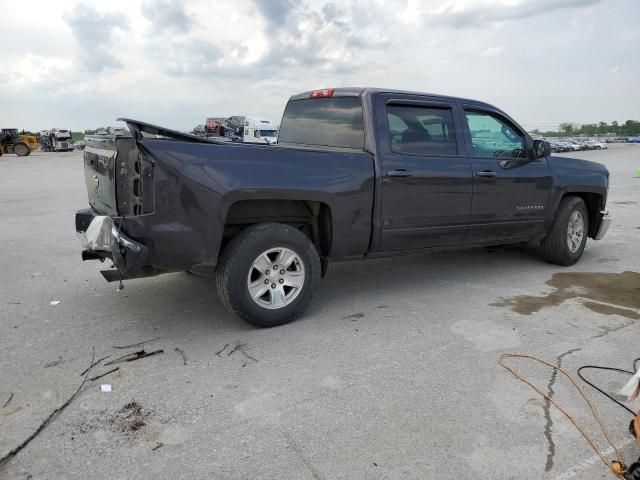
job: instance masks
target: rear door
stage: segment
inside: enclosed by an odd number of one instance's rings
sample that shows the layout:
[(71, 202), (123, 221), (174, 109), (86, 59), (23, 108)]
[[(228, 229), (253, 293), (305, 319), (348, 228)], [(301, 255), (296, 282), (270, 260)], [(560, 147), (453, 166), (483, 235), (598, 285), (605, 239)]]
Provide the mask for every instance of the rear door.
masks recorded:
[(459, 116), (457, 103), (445, 99), (397, 94), (379, 94), (376, 99), (376, 129), (378, 133), (378, 154), (382, 177), (381, 213), (381, 246), (383, 251), (396, 251), (466, 243), (472, 193), (471, 167), (463, 147), (463, 134), (461, 126), (456, 120)]
[(470, 223), (470, 240), (476, 243), (530, 238), (543, 233), (545, 215), (552, 184), (551, 172), (546, 158), (531, 159), (531, 146), (530, 138), (513, 122), (499, 112), (487, 108), (464, 104), (465, 136), (473, 173), (473, 197)]

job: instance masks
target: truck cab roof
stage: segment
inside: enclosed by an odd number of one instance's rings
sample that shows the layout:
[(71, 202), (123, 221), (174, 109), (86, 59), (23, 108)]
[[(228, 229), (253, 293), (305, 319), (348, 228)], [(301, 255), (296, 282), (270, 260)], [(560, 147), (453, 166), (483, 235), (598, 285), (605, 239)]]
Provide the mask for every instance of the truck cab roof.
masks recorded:
[(257, 128), (261, 128), (265, 129), (274, 128), (274, 124), (271, 120), (263, 118), (255, 117), (251, 117), (247, 116), (245, 119), (245, 126), (251, 126)]
[[(350, 96), (354, 97), (361, 96), (366, 96), (384, 93), (388, 94), (411, 95), (432, 97), (460, 101), (499, 110), (495, 107), (487, 103), (472, 99), (431, 93), (406, 90), (388, 89), (377, 87), (339, 87), (337, 88), (328, 88), (308, 91), (297, 94), (290, 97), (289, 101), (300, 100), (315, 97), (319, 98), (325, 96), (341, 97)], [(318, 92), (323, 92), (323, 94), (318, 94)]]

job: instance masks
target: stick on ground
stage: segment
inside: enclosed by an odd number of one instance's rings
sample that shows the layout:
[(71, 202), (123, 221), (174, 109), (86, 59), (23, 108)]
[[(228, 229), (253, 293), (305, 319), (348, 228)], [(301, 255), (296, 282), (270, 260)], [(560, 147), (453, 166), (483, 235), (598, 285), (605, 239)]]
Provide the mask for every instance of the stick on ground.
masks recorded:
[(225, 351), (228, 346), (229, 348), (229, 344), (227, 343), (222, 349), (215, 353), (216, 356), (220, 357), (222, 352), (224, 352), (224, 349)]
[(174, 350), (180, 354), (182, 358), (183, 362), (183, 365), (187, 366), (187, 358), (185, 352), (181, 349), (177, 347), (176, 346)]
[(233, 349), (228, 352), (228, 356), (229, 356), (237, 351), (244, 355), (247, 358), (255, 362), (258, 362), (258, 360), (244, 351), (244, 347), (248, 346), (247, 345), (246, 343), (244, 344), (240, 344), (236, 345)]
[(31, 435), (20, 444), (5, 455), (0, 460), (0, 466), (12, 458), (24, 448), (39, 434), (45, 429), (48, 424), (72, 402), (79, 393), (86, 382), (94, 361), (95, 355), (95, 349), (93, 349), (92, 358), (88, 370), (79, 386), (67, 401), (51, 413), (39, 426)]
[(104, 366), (108, 366), (116, 363), (125, 362), (129, 362), (164, 352), (162, 349), (156, 350), (148, 353), (143, 349), (141, 350), (124, 355), (104, 364)]
[(238, 344), (226, 354), (229, 356), (232, 355), (235, 351), (240, 350), (248, 344), (245, 343), (243, 344)]
[(14, 396), (14, 393), (12, 392), (11, 391), (8, 399), (7, 399), (2, 408), (6, 408), (10, 403)]
[(124, 349), (142, 345), (146, 343), (148, 343), (159, 340), (161, 337), (151, 339), (147, 340), (133, 344), (121, 346), (112, 346), (113, 348), (120, 349)]
[(119, 367), (117, 367), (107, 372), (97, 376), (90, 378), (89, 381), (94, 381), (112, 373), (119, 370)]
[(111, 357), (113, 355), (109, 355), (107, 356), (100, 358), (102, 359), (97, 360), (94, 362), (82, 372), (81, 372), (80, 376), (81, 376), (85, 375), (89, 368), (91, 368), (94, 366), (95, 366), (101, 362), (101, 361), (106, 360), (106, 359)]
[(258, 362), (258, 360), (252, 356), (248, 354), (242, 349), (238, 349), (245, 357), (255, 362)]

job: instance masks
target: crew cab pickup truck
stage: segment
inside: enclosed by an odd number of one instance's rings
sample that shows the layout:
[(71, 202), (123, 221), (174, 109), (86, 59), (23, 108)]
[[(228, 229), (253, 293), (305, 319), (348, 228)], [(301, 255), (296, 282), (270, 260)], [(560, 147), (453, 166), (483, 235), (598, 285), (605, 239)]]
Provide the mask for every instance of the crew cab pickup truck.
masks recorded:
[(573, 265), (582, 255), (588, 237), (598, 240), (605, 235), (611, 219), (605, 211), (609, 173), (604, 166), (588, 161), (552, 156), (549, 143), (532, 139), (510, 116), (488, 104), (473, 100), (412, 92), (365, 88), (336, 88), (307, 92), (290, 97), (282, 119), (277, 146), (218, 142), (125, 118), (132, 136), (88, 137), (83, 160), (90, 207), (76, 212), (75, 223), (83, 244), (82, 259), (112, 259), (115, 268), (102, 272), (108, 282), (178, 271), (215, 275), (220, 298), (228, 309), (250, 323), (264, 327), (287, 323), (304, 311), (331, 261), (355, 260), (445, 249), (528, 242), (538, 243), (547, 261), (561, 265)]

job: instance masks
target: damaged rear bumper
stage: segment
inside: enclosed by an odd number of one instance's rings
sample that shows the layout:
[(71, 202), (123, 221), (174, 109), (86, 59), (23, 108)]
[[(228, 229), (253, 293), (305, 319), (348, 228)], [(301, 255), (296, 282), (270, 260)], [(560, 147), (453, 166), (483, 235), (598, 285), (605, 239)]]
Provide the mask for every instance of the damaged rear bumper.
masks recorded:
[(149, 249), (144, 245), (130, 238), (121, 231), (123, 219), (114, 219), (108, 216), (97, 215), (91, 209), (77, 211), (75, 215), (76, 233), (83, 247), (82, 260), (101, 260), (108, 259), (112, 260), (115, 268), (101, 271), (105, 279), (110, 282), (126, 278), (134, 278), (150, 275), (145, 266), (149, 255)]

